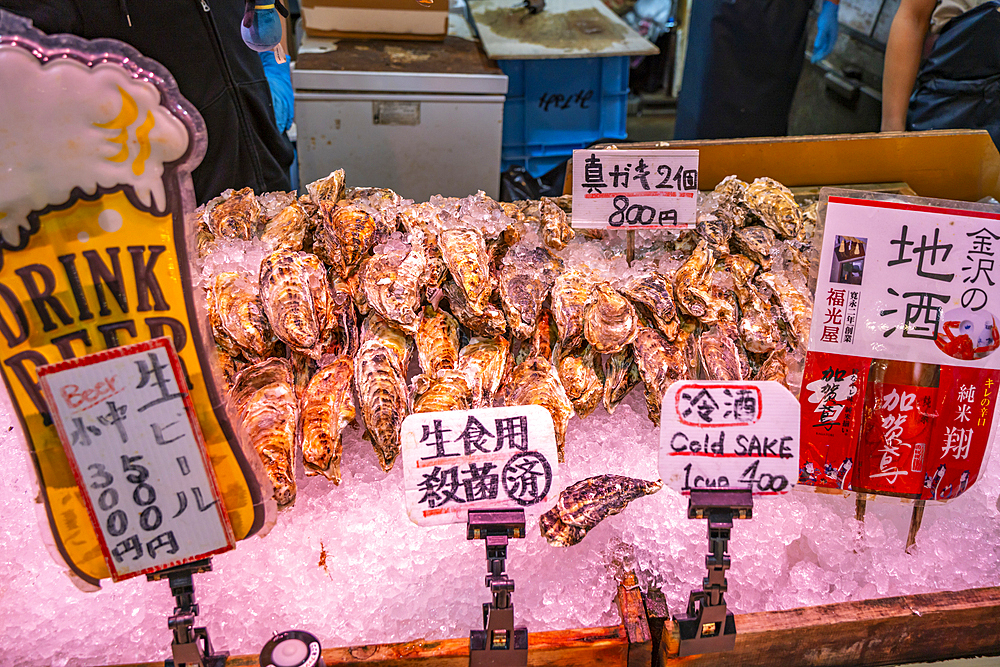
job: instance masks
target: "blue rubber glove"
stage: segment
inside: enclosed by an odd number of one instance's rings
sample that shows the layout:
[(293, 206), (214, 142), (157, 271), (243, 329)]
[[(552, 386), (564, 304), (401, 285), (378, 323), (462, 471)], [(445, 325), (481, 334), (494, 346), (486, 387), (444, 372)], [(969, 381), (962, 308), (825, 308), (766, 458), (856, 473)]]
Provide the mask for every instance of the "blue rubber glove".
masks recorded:
[(271, 93), (277, 128), (282, 133), (289, 129), (294, 119), (294, 95), (291, 82), (289, 65), (287, 61), (281, 64), (277, 63), (272, 52), (261, 52), (260, 56)]
[(816, 63), (829, 55), (835, 44), (838, 32), (838, 16), (839, 4), (828, 0), (824, 1), (817, 23), (817, 35), (813, 46), (812, 63)]
[(278, 3), (257, 3), (253, 0), (247, 0), (244, 18), (241, 25), (241, 35), (245, 43), (252, 49), (259, 52), (270, 51), (280, 42), (282, 35), (281, 17), (275, 5), (285, 8)]

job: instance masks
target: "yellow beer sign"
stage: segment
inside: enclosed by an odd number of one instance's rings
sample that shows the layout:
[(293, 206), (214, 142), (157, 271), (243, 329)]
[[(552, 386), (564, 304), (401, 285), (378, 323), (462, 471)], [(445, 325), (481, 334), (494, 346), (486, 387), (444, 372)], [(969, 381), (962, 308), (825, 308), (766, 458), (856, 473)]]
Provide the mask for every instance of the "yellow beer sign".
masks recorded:
[(213, 345), (206, 315), (192, 288), (192, 263), (183, 212), (194, 204), (189, 174), (205, 152), (204, 125), (196, 111), (181, 97), (167, 71), (123, 44), (95, 43), (69, 36), (47, 37), (11, 15), (3, 15), (0, 31), (0, 199), (0, 368), (29, 440), (54, 542), (73, 573), (91, 585), (110, 575), (78, 487), (38, 385), (37, 367), (127, 344), (169, 335), (178, 352), (235, 538), (252, 536), (264, 526), (266, 497), (255, 469), (236, 442), (211, 365)]

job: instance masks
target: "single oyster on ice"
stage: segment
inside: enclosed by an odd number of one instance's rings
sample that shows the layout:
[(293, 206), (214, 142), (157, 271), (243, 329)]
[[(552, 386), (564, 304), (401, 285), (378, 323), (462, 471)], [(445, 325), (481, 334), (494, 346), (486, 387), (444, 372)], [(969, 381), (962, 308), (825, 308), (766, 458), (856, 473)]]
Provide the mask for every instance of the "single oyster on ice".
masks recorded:
[(787, 378), (789, 370), (787, 360), (788, 348), (782, 347), (771, 352), (764, 361), (753, 380), (758, 381), (774, 381), (778, 382), (787, 388), (789, 387)]
[(555, 506), (540, 517), (539, 522), (542, 535), (551, 546), (571, 546), (580, 542), (590, 530), (607, 517), (620, 513), (635, 499), (660, 491), (663, 485), (661, 480), (650, 481), (609, 474), (588, 478), (572, 484), (561, 492)]
[(464, 372), (452, 369), (442, 369), (433, 374), (427, 373), (415, 376), (412, 381), (413, 397), (413, 414), (457, 410), (469, 410), (471, 403), (471, 392)]
[(307, 237), (312, 231), (313, 224), (304, 207), (297, 201), (293, 202), (268, 221), (261, 233), (260, 238), (269, 251), (283, 250), (292, 251), (298, 251), (302, 250)]
[(510, 343), (505, 337), (494, 338), (473, 338), (461, 349), (457, 368), (465, 374), (472, 393), (472, 408), (492, 407), (494, 396), (501, 386), (512, 366), (513, 359), (510, 353)]
[(763, 224), (785, 238), (796, 238), (802, 226), (802, 214), (790, 190), (782, 184), (770, 178), (763, 177), (755, 179), (745, 190), (745, 202), (750, 211), (761, 220)]
[(426, 305), (415, 335), (415, 340), (420, 367), (424, 374), (435, 375), (438, 370), (455, 368), (459, 358), (459, 325), (455, 318), (443, 310), (436, 310), (432, 305)]
[(408, 412), (409, 407), (405, 371), (401, 366), (397, 351), (377, 337), (373, 337), (362, 344), (355, 358), (355, 384), (362, 415), (367, 431), (365, 437), (371, 441), (382, 469), (387, 472), (392, 468), (400, 450), (400, 427)]
[(566, 349), (571, 349), (580, 345), (584, 339), (584, 311), (593, 285), (597, 282), (594, 273), (585, 265), (570, 267), (556, 277), (551, 292), (552, 311), (559, 334), (559, 344)]
[(632, 346), (628, 346), (622, 350), (608, 357), (603, 388), (603, 403), (606, 410), (609, 414), (613, 414), (617, 406), (641, 379), (639, 368), (635, 360)]
[(207, 299), (211, 326), (216, 343), (232, 356), (245, 356), (248, 360), (257, 361), (273, 355), (278, 342), (264, 313), (259, 294), (258, 285), (234, 272), (223, 272), (216, 275)]
[(474, 227), (444, 229), (438, 236), (438, 243), (444, 259), (454, 281), (466, 298), (468, 311), (477, 318), (484, 315), (489, 304), (493, 287), (490, 279), (489, 268), (489, 258), (486, 251), (485, 241), (481, 231)]
[(298, 405), (294, 391), (291, 367), (288, 361), (278, 358), (270, 358), (247, 367), (238, 374), (234, 380), (231, 397), (247, 434), (251, 445), (258, 454), (274, 490), (274, 497), (279, 507), (287, 507), (295, 501), (296, 485), (294, 473), (293, 453), (298, 417)]
[(698, 356), (706, 380), (733, 381), (749, 379), (749, 372), (746, 361), (742, 357), (741, 352), (737, 343), (738, 337), (735, 326), (729, 323), (721, 322), (702, 332), (697, 341)]
[(411, 335), (416, 333), (419, 319), (418, 312), (422, 297), (422, 279), (426, 270), (427, 260), (421, 240), (424, 234), (421, 230), (414, 230), (411, 234), (411, 246), (393, 237), (364, 263), (364, 268), (360, 280), (369, 306)]
[(777, 304), (783, 319), (787, 326), (793, 348), (804, 352), (808, 344), (813, 308), (813, 301), (805, 288), (790, 280), (782, 274), (768, 272), (757, 276), (756, 281), (770, 288), (773, 301)]
[(556, 278), (562, 267), (562, 261), (543, 247), (527, 248), (517, 246), (502, 259), (498, 277), (499, 295), (512, 333), (519, 338), (528, 338), (536, 327), (537, 319), (543, 303), (548, 297)]
[(322, 218), (315, 232), (313, 250), (342, 278), (346, 278), (355, 270), (362, 259), (374, 245), (388, 236), (389, 232), (373, 210), (366, 205), (358, 203), (347, 203), (333, 207), (321, 206)]
[(565, 458), (564, 448), (568, 421), (574, 414), (574, 409), (555, 369), (547, 359), (540, 357), (531, 357), (514, 368), (508, 377), (504, 387), (504, 405), (511, 406), (536, 404), (546, 408), (552, 417), (555, 432), (559, 462), (564, 462)]
[(251, 188), (243, 188), (217, 204), (206, 211), (208, 228), (216, 237), (249, 240), (255, 237), (262, 220), (263, 209)]
[(725, 258), (726, 269), (733, 278), (733, 287), (739, 302), (740, 314), (738, 325), (740, 339), (747, 351), (759, 354), (768, 353), (781, 343), (782, 339), (777, 320), (777, 316), (770, 304), (761, 298), (752, 281), (758, 267), (756, 263), (742, 255), (731, 255)]
[(584, 309), (584, 336), (597, 352), (604, 354), (612, 354), (619, 351), (634, 340), (638, 331), (638, 316), (631, 302), (611, 287), (610, 283), (603, 281), (593, 286)]
[(600, 402), (603, 394), (603, 371), (600, 356), (596, 355), (592, 346), (585, 344), (580, 348), (565, 354), (556, 354), (559, 358), (557, 368), (560, 379), (576, 413), (582, 418), (589, 416)]
[(449, 303), (451, 312), (460, 323), (478, 336), (487, 337), (495, 337), (504, 335), (507, 330), (507, 321), (502, 310), (488, 301), (481, 314), (475, 314), (470, 308), (464, 291), (453, 281), (449, 280), (444, 283), (442, 290)]
[(709, 292), (714, 264), (714, 255), (707, 242), (702, 239), (690, 256), (677, 270), (674, 276), (675, 301), (677, 308), (684, 313), (701, 319), (710, 313), (710, 302), (712, 298)]
[(363, 204), (370, 207), (376, 212), (382, 229), (388, 234), (397, 228), (399, 213), (409, 201), (403, 199), (391, 189), (374, 187), (354, 187), (345, 189), (345, 198), (350, 202)]
[(342, 449), (341, 433), (344, 427), (355, 421), (355, 410), (352, 390), (354, 369), (352, 359), (346, 355), (333, 360), (330, 364), (319, 369), (312, 377), (299, 400), (299, 438), (306, 475), (323, 475), (337, 485), (341, 482), (340, 464)]
[(293, 350), (317, 359), (324, 353), (323, 347), (328, 341), (331, 325), (335, 324), (331, 311), (336, 306), (325, 268), (319, 258), (309, 253), (299, 252), (277, 251), (265, 257), (260, 268), (260, 295), (265, 313), (275, 335)]
[(702, 212), (698, 214), (695, 229), (699, 236), (707, 242), (714, 252), (722, 254), (730, 252), (729, 242), (735, 227), (733, 220), (725, 215), (720, 215), (714, 212)]
[(541, 225), (539, 231), (545, 246), (554, 250), (562, 250), (575, 236), (575, 232), (565, 211), (561, 208), (550, 198), (542, 197), (539, 206), (539, 214)]
[(345, 173), (343, 169), (339, 169), (332, 172), (327, 176), (311, 183), (305, 186), (311, 201), (318, 206), (321, 202), (332, 205), (341, 199), (344, 192), (345, 178)]
[(644, 385), (648, 416), (655, 425), (659, 426), (662, 399), (670, 385), (679, 380), (693, 379), (692, 358), (694, 354), (690, 348), (692, 335), (682, 328), (674, 342), (669, 341), (655, 329), (647, 327), (640, 327), (639, 333), (633, 344), (633, 351)]
[(409, 366), (413, 345), (413, 341), (404, 331), (388, 320), (384, 318), (376, 312), (372, 312), (365, 318), (360, 331), (360, 345), (372, 340), (376, 340), (385, 345), (394, 353), (401, 369), (405, 374)]
[(777, 242), (773, 231), (766, 227), (759, 225), (753, 225), (734, 231), (732, 238), (732, 245), (743, 254), (760, 265), (763, 270), (770, 270), (772, 261), (771, 254)]
[(634, 302), (647, 308), (660, 331), (670, 340), (675, 338), (680, 324), (677, 311), (673, 299), (673, 287), (662, 274), (657, 271), (650, 271), (631, 278), (620, 287), (620, 292)]

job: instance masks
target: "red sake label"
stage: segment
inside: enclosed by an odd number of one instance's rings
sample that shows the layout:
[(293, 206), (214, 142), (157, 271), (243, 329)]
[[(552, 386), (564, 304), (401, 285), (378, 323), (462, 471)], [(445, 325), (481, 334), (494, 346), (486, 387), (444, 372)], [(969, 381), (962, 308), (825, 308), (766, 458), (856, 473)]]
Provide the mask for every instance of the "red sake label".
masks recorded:
[(919, 497), (922, 491), (924, 463), (936, 414), (938, 387), (919, 387), (908, 385), (881, 383), (873, 386), (874, 402), (870, 415), (866, 415), (858, 450), (858, 464), (852, 484), (852, 489), (864, 492)]
[(860, 435), (866, 385), (872, 359), (810, 351), (807, 356), (803, 377), (800, 403), (801, 409), (801, 434), (799, 483), (819, 487), (845, 489), (849, 487), (858, 439)]
[(944, 366), (941, 371), (937, 421), (934, 426), (931, 449), (926, 462), (922, 499), (942, 500), (955, 498), (972, 486), (978, 477), (984, 458), (992, 425), (993, 409), (1000, 383), (1000, 372), (994, 370)]

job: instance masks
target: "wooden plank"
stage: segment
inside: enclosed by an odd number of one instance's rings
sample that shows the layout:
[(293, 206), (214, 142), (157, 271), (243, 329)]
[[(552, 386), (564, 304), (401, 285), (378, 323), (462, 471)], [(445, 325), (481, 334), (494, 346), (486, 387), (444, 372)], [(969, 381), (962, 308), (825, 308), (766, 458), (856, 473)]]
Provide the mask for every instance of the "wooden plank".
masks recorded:
[[(605, 627), (529, 633), (529, 646), (528, 663), (530, 667), (561, 667), (586, 664), (601, 667), (626, 667), (628, 658), (628, 635), (624, 626)], [(328, 667), (339, 665), (368, 665), (380, 667), (465, 667), (469, 664), (468, 641), (466, 637), (433, 641), (418, 640), (403, 643), (330, 648), (322, 650), (322, 657)], [(227, 662), (227, 667), (259, 667), (258, 654), (231, 656)], [(120, 667), (163, 667), (163, 661), (125, 665)]]
[(629, 641), (627, 667), (650, 667), (652, 662), (652, 636), (647, 618), (642, 592), (639, 587), (638, 580), (634, 572), (628, 571), (618, 584), (617, 593), (615, 599)]
[[(977, 201), (988, 195), (1000, 199), (1000, 155), (986, 130), (936, 130), (920, 132), (802, 136), (694, 141), (671, 141), (616, 144), (621, 149), (683, 149), (696, 148), (700, 150), (699, 187), (710, 190), (727, 175), (734, 174), (747, 182), (764, 175), (773, 178), (789, 187), (859, 183), (905, 182), (921, 196), (970, 201)], [(572, 192), (571, 159), (565, 183), (565, 192)]]
[(642, 37), (609, 9), (599, 0), (546, 0), (544, 11), (531, 15), (522, 4), (508, 0), (471, 0), (469, 4), (470, 12), (487, 55), (496, 59), (546, 59), (575, 57), (653, 55), (659, 52), (658, 48)]
[(807, 665), (819, 667), (846, 665), (868, 666), (932, 661), (986, 655), (1000, 655), (1000, 587), (925, 594), (739, 615), (735, 618), (738, 632), (735, 651), (723, 654), (709, 654), (677, 658), (677, 629), (666, 626), (658, 658), (658, 665), (695, 667), (724, 664), (728, 667), (783, 665)]

